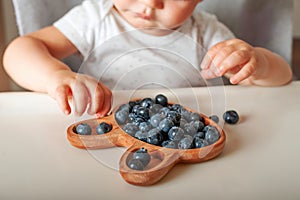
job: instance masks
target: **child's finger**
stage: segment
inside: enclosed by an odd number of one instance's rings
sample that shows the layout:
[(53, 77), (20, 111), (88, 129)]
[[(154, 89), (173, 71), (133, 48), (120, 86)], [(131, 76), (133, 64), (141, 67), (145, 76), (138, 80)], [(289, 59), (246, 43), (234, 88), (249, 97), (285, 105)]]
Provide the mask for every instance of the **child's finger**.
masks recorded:
[(220, 43), (210, 48), (204, 57), (200, 65), (201, 69), (206, 69), (210, 68), (210, 67), (212, 63), (212, 62), (217, 54), (220, 50), (220, 49), (224, 47), (224, 43)]
[(79, 82), (76, 83), (76, 84), (72, 86), (73, 101), (75, 110), (75, 114), (79, 116), (81, 116), (85, 111), (90, 101), (90, 95), (88, 91), (88, 90), (83, 83)]
[(104, 103), (101, 109), (101, 110), (96, 111), (96, 113), (102, 117), (106, 115), (111, 109), (112, 101), (112, 93), (110, 89), (109, 89), (105, 86), (103, 86), (104, 94), (105, 99), (104, 97)]
[(95, 81), (91, 82), (87, 82), (86, 85), (89, 91), (90, 95), (91, 98), (89, 107), (87, 112), (91, 115), (94, 114), (103, 107), (105, 95), (103, 90), (101, 86)]
[(251, 62), (249, 62), (242, 67), (239, 72), (235, 74), (230, 78), (230, 82), (233, 84), (237, 84), (251, 76), (255, 71), (255, 67), (254, 63), (250, 61)]
[(248, 62), (251, 58), (251, 55), (249, 55), (248, 51), (242, 50), (238, 50), (240, 51), (234, 51), (233, 53), (223, 60), (223, 62), (219, 63), (216, 68), (214, 72), (216, 72), (214, 73), (220, 76), (223, 76), (225, 73), (234, 68), (237, 66), (243, 65)]
[(68, 99), (70, 92), (70, 88), (68, 86), (64, 85), (59, 87), (56, 90), (55, 98), (58, 105), (64, 113), (65, 114), (67, 115), (71, 113), (71, 110)]

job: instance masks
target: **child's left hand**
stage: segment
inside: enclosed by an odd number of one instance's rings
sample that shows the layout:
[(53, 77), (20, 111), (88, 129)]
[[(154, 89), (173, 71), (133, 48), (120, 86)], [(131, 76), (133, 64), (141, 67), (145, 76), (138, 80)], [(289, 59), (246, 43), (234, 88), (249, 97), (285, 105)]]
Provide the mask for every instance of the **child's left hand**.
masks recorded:
[(202, 69), (201, 74), (203, 78), (208, 79), (215, 78), (221, 76), (225, 76), (229, 79), (232, 84), (237, 84), (247, 79), (258, 72), (259, 66), (263, 66), (265, 64), (266, 60), (264, 56), (261, 52), (256, 50), (254, 47), (243, 41), (238, 39), (232, 39), (217, 44), (210, 49), (205, 56), (201, 64)]

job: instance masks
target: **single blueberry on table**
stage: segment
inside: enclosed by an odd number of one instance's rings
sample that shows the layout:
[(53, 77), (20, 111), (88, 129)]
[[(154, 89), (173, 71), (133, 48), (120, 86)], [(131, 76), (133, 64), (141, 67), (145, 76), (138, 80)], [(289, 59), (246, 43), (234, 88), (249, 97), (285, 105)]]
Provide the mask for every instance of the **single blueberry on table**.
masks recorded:
[(82, 135), (90, 135), (92, 134), (92, 130), (89, 124), (85, 123), (82, 123), (77, 125), (75, 130), (77, 134)]
[(233, 110), (228, 110), (230, 111), (226, 111), (223, 115), (223, 118), (226, 123), (231, 124), (236, 124), (239, 120), (239, 116), (237, 112)]
[(112, 126), (109, 124), (105, 122), (103, 122), (99, 124), (96, 128), (96, 133), (100, 135), (100, 134), (104, 134), (110, 132), (112, 130)]

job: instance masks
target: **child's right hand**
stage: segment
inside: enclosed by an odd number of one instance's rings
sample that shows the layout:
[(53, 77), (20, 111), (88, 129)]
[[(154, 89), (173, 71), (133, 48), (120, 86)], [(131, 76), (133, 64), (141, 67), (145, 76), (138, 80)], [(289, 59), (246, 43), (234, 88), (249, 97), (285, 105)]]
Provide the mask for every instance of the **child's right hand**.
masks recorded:
[(67, 115), (71, 113), (71, 103), (73, 103), (74, 111), (75, 115), (81, 116), (86, 110), (91, 115), (95, 114), (100, 117), (104, 116), (110, 111), (112, 102), (112, 92), (104, 85), (100, 82), (93, 78), (87, 75), (77, 73), (67, 70), (59, 70), (50, 75), (47, 81), (47, 91), (50, 96), (56, 100), (59, 106), (63, 112)]

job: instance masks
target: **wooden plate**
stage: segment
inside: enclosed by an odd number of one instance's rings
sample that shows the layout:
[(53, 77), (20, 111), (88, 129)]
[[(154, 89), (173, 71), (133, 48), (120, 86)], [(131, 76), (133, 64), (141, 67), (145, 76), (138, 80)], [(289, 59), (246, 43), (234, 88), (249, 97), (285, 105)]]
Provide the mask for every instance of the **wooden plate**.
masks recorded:
[[(128, 148), (122, 156), (119, 163), (119, 171), (124, 180), (128, 183), (141, 186), (154, 184), (160, 180), (179, 162), (188, 163), (197, 163), (209, 160), (215, 157), (221, 153), (225, 145), (226, 136), (223, 130), (213, 121), (203, 114), (199, 113), (204, 119), (206, 125), (210, 124), (218, 129), (220, 136), (219, 140), (212, 144), (203, 148), (187, 149), (188, 150), (166, 148), (146, 143), (135, 138), (126, 133), (122, 129), (117, 123), (114, 117), (116, 109), (112, 114), (103, 118), (99, 118), (91, 119), (75, 123), (68, 127), (67, 132), (67, 137), (69, 141), (73, 146), (84, 149), (101, 149), (119, 146)], [(133, 153), (143, 147), (148, 150), (151, 157), (151, 161), (143, 171), (130, 169), (127, 164), (131, 158)], [(90, 125), (92, 129), (92, 135), (79, 135), (74, 131), (76, 126), (81, 123), (86, 123)], [(106, 134), (98, 135), (95, 131), (97, 125), (102, 122), (106, 122), (112, 125), (112, 130)]]

